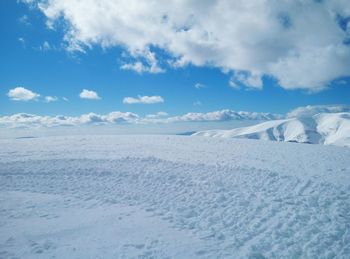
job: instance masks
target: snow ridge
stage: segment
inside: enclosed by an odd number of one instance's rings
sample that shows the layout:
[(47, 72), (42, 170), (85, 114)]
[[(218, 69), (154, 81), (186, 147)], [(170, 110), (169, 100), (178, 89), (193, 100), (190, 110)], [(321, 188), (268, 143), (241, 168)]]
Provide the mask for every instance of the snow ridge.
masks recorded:
[(201, 131), (193, 134), (193, 136), (219, 137), (232, 138), (241, 138), (291, 142), (317, 144), (345, 146), (350, 147), (350, 112), (343, 112), (341, 113), (321, 113), (310, 116), (304, 116), (279, 120), (275, 120), (269, 121), (252, 126), (227, 130), (217, 130)]

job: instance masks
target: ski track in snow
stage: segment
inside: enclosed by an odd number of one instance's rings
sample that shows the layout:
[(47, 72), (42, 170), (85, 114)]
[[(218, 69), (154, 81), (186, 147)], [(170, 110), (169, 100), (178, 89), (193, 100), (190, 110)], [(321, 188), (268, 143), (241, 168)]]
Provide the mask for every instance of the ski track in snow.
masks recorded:
[(46, 258), (51, 257), (68, 258), (225, 258), (239, 257), (248, 258), (350, 258), (350, 149), (346, 148), (234, 139), (212, 139), (197, 137), (167, 136), (87, 136), (83, 137), (56, 137), (32, 139), (1, 140), (0, 163), (0, 258)]

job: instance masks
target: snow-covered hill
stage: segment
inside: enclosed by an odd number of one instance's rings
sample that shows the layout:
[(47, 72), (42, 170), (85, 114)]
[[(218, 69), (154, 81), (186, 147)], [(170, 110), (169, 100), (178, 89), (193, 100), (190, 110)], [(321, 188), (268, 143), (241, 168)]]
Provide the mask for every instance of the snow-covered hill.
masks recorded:
[(350, 148), (318, 145), (296, 145), (291, 143), (180, 136), (91, 136), (0, 139), (0, 258), (350, 258)]
[(343, 112), (341, 113), (321, 113), (310, 116), (304, 116), (279, 120), (268, 121), (257, 125), (229, 130), (212, 130), (199, 132), (192, 134), (195, 136), (221, 137), (232, 138), (241, 138), (256, 139), (276, 141), (296, 142), (301, 143), (323, 144), (330, 145), (346, 146), (350, 147), (350, 112)]

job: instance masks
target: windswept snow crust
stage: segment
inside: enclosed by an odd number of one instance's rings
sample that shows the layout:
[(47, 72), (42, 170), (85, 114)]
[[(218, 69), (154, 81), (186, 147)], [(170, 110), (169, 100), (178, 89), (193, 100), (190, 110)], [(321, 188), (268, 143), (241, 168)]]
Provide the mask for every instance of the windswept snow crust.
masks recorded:
[(202, 131), (192, 134), (195, 136), (218, 137), (231, 138), (238, 138), (257, 139), (275, 141), (295, 142), (302, 143), (319, 144), (343, 146), (350, 147), (350, 112), (344, 112), (342, 113), (321, 113), (310, 116), (304, 116), (279, 120), (268, 121), (257, 125), (229, 130), (216, 130)]
[(0, 258), (170, 258), (350, 258), (350, 149), (341, 147), (232, 139), (179, 136), (85, 136), (81, 137), (55, 137), (0, 140)]

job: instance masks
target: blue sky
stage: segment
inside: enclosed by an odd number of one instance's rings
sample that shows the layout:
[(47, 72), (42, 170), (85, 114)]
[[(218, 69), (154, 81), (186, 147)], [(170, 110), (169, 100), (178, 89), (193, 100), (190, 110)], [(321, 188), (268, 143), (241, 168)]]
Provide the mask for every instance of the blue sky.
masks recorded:
[[(179, 55), (176, 50), (167, 49), (160, 44), (146, 49), (162, 61), (162, 73), (137, 72), (120, 68), (124, 64), (140, 60), (144, 63), (145, 57), (141, 55), (134, 55), (136, 46), (128, 45), (130, 41), (107, 43), (86, 36), (88, 40), (73, 36), (84, 49), (84, 52), (68, 50), (68, 43), (64, 39), (71, 21), (62, 17), (56, 20), (54, 28), (48, 28), (47, 21), (53, 19), (34, 5), (10, 0), (0, 1), (1, 36), (0, 47), (0, 115), (10, 115), (18, 113), (27, 113), (51, 116), (61, 114), (71, 116), (76, 116), (86, 113), (106, 114), (112, 111), (131, 112), (143, 116), (163, 111), (173, 116), (193, 112), (203, 113), (225, 109), (239, 111), (285, 113), (297, 107), (307, 105), (350, 104), (350, 73), (340, 72), (345, 76), (324, 78), (315, 78), (309, 85), (293, 87), (294, 78), (285, 78), (283, 72), (267, 75), (261, 66), (253, 69), (261, 72), (263, 86), (259, 87), (259, 82), (249, 86), (248, 80), (242, 80), (235, 76), (235, 63), (228, 70), (222, 65), (225, 61), (220, 61), (215, 57), (212, 62), (208, 57), (202, 65), (202, 57), (198, 58), (192, 53), (182, 52), (189, 56), (187, 64), (179, 67), (168, 65), (165, 59)], [(41, 95), (37, 100), (25, 101), (14, 101), (9, 98), (8, 91), (17, 87), (22, 87)], [(124, 97), (136, 97), (139, 96), (161, 96), (165, 102), (152, 104), (123, 104)], [(79, 95), (83, 89), (93, 90), (102, 98), (98, 100), (81, 99)], [(58, 101), (44, 102), (44, 96), (56, 96)], [(231, 87), (229, 82), (233, 77), (236, 81), (235, 86), (240, 85), (239, 89)], [(244, 65), (242, 75), (249, 75), (248, 65)], [(205, 86), (198, 89), (194, 86), (199, 83)], [(63, 96), (69, 100), (63, 101)]]

